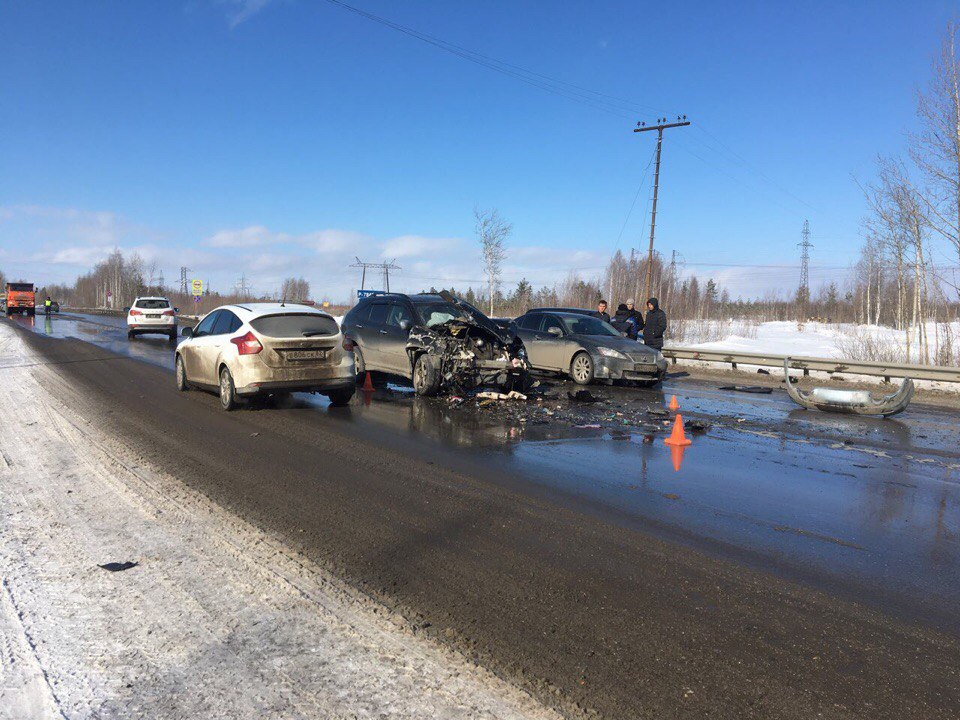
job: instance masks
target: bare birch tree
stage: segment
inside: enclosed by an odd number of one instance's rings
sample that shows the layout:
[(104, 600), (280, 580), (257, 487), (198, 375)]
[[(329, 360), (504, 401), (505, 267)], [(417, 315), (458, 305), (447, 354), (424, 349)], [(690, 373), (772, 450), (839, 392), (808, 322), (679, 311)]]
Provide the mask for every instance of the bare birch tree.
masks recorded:
[(494, 302), (502, 271), (502, 264), (506, 257), (505, 242), (512, 232), (512, 225), (501, 218), (496, 209), (484, 210), (475, 207), (474, 212), (476, 233), (480, 246), (484, 269), (488, 281), (489, 315), (494, 315)]
[(918, 93), (917, 113), (922, 129), (911, 136), (910, 157), (923, 174), (926, 184), (919, 196), (926, 221), (936, 232), (950, 243), (960, 259), (960, 54), (960, 24), (949, 22), (940, 51), (933, 64), (933, 77), (926, 93)]
[(280, 296), (281, 299), (289, 302), (301, 302), (307, 300), (310, 294), (310, 285), (303, 277), (299, 278), (289, 277), (284, 280), (281, 287)]

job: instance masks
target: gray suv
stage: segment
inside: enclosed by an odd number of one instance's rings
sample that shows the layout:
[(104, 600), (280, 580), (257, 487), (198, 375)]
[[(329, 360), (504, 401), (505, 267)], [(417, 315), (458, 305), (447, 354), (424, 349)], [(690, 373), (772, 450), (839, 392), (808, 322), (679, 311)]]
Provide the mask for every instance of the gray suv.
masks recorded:
[(500, 328), (473, 306), (443, 290), (440, 294), (403, 295), (383, 293), (361, 299), (345, 316), (342, 323), (343, 332), (354, 344), (357, 375), (372, 371), (399, 376), (411, 381), (419, 395), (435, 395), (443, 391), (466, 393), (484, 386), (495, 387), (502, 391), (517, 390), (522, 392), (529, 384), (528, 367), (522, 341), (509, 329)]

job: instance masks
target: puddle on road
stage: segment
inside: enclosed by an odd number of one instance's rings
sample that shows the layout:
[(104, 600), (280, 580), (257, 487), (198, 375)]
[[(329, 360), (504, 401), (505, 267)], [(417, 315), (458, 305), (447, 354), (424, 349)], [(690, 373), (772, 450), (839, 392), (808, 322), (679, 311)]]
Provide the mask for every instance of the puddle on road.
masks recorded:
[[(960, 466), (955, 415), (945, 410), (917, 406), (897, 419), (839, 417), (797, 409), (782, 392), (747, 396), (719, 391), (714, 384), (688, 379), (668, 382), (663, 390), (595, 388), (608, 402), (585, 409), (566, 401), (567, 384), (547, 390), (558, 397), (540, 404), (516, 403), (477, 409), (473, 403), (456, 406), (443, 399), (421, 399), (397, 385), (378, 388), (371, 396), (360, 391), (349, 408), (329, 413), (329, 418), (362, 433), (366, 426), (407, 443), (426, 443), (426, 450), (453, 462), (465, 458), (490, 476), (512, 482), (529, 482), (611, 515), (615, 522), (642, 523), (668, 535), (730, 556), (754, 558), (760, 568), (776, 567), (791, 576), (859, 582), (873, 601), (885, 598), (913, 605), (919, 613), (960, 617)], [(14, 320), (53, 337), (74, 337), (170, 369), (174, 347), (161, 336), (127, 340), (122, 317), (40, 316)], [(712, 426), (684, 450), (672, 452), (663, 442), (673, 415), (646, 414), (646, 408), (663, 408), (675, 392), (686, 420), (705, 420)], [(326, 398), (297, 394), (291, 403), (326, 409)]]

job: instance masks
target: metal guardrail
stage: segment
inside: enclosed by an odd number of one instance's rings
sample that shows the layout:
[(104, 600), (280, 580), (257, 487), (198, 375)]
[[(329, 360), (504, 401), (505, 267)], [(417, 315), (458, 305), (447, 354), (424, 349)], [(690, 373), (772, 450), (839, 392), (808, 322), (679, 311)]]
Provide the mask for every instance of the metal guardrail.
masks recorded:
[[(960, 383), (960, 368), (951, 367), (887, 363), (864, 361), (852, 361), (834, 358), (820, 358), (796, 356), (790, 355), (790, 365), (792, 369), (802, 370), (804, 375), (808, 375), (810, 371), (819, 371), (831, 374), (842, 373), (881, 377), (888, 381), (892, 378), (911, 378), (917, 380), (925, 380)], [(682, 348), (666, 348), (662, 350), (663, 355), (674, 363), (678, 360), (691, 360), (704, 362), (728, 364), (735, 370), (739, 364), (753, 366), (782, 368), (786, 355), (701, 350)]]

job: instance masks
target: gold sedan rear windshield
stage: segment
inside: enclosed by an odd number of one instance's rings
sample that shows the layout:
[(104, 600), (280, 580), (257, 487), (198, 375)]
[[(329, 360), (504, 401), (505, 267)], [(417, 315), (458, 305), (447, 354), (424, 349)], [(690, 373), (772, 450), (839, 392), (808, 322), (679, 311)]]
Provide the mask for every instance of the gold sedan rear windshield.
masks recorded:
[(265, 336), (279, 338), (320, 337), (336, 335), (339, 331), (336, 321), (327, 316), (310, 313), (292, 313), (263, 316), (255, 319), (249, 324), (259, 333)]

